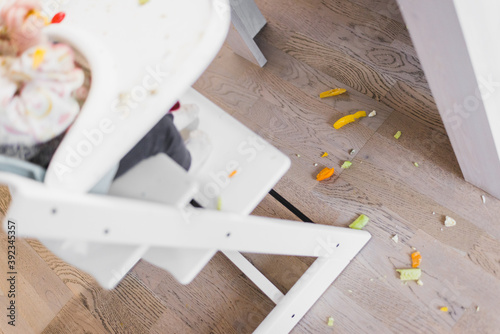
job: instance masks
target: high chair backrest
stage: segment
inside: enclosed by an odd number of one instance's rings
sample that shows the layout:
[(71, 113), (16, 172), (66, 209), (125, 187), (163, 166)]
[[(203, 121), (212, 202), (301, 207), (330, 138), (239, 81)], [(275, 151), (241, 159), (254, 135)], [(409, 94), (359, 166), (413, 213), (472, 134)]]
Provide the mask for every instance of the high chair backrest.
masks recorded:
[(61, 24), (49, 26), (45, 29), (52, 39), (70, 44), (86, 58), (92, 74), (92, 81), (89, 95), (79, 116), (56, 152), (47, 171), (45, 182), (48, 186), (79, 192), (86, 192), (108, 171), (151, 129), (190, 86), (194, 83), (216, 55), (226, 37), (230, 21), (230, 13), (227, 1), (152, 1), (140, 7), (135, 1), (125, 2), (118, 0), (70, 1), (63, 6), (67, 17)]

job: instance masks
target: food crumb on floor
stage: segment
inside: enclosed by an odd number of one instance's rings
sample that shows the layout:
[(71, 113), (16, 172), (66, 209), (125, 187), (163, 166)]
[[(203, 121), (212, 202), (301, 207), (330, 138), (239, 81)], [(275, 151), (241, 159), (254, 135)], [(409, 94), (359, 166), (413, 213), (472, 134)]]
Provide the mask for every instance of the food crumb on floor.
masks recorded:
[(455, 220), (452, 218), (448, 216), (446, 216), (444, 224), (447, 227), (451, 227), (456, 225), (457, 224)]
[(345, 161), (341, 167), (341, 168), (346, 169), (350, 168), (352, 166), (352, 162), (350, 161)]

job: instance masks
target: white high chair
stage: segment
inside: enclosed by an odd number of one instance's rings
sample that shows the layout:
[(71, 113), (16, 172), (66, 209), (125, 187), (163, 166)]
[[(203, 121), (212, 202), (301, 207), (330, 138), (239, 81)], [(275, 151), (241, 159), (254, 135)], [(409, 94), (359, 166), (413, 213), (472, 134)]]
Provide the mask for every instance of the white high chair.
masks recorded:
[[(112, 289), (141, 258), (168, 271), (182, 283), (189, 283), (218, 250), (222, 251), (277, 305), (254, 333), (288, 333), (369, 240), (369, 233), (351, 229), (248, 216), (290, 166), (288, 158), (190, 87), (214, 58), (224, 41), (230, 22), (228, 0), (154, 1), (140, 7), (136, 0), (73, 0), (47, 14), (63, 11), (67, 14), (64, 24), (46, 28), (52, 39), (69, 43), (85, 57), (92, 71), (92, 87), (81, 113), (57, 151), (44, 177), (42, 172), (34, 172), (43, 183), (28, 174), (16, 175), (11, 172), (0, 172), (0, 183), (9, 185), (13, 199), (6, 218), (16, 222), (18, 236), (37, 238), (63, 260), (89, 273), (105, 288)], [(181, 103), (195, 103), (200, 107), (199, 128), (208, 134), (215, 149), (202, 170), (192, 177), (164, 154), (148, 159), (111, 184), (108, 195), (96, 194), (105, 192), (121, 159), (180, 97)], [(285, 296), (241, 255), (240, 251), (247, 252), (319, 257)], [(207, 209), (192, 208), (189, 204), (193, 198)], [(219, 197), (222, 202), (222, 211), (215, 211)], [(239, 171), (232, 179), (227, 176), (233, 170)]]

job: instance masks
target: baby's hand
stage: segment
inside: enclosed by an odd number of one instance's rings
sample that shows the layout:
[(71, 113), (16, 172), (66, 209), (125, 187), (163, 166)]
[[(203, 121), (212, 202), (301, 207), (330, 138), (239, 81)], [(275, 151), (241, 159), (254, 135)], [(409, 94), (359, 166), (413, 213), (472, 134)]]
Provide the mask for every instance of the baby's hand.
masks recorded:
[(40, 2), (37, 0), (10, 0), (4, 6), (0, 12), (0, 17), (10, 36), (10, 40), (14, 48), (20, 53), (33, 46), (43, 43), (44, 41), (41, 31), (45, 24), (44, 19), (36, 15), (27, 15), (35, 11), (40, 12), (41, 8)]

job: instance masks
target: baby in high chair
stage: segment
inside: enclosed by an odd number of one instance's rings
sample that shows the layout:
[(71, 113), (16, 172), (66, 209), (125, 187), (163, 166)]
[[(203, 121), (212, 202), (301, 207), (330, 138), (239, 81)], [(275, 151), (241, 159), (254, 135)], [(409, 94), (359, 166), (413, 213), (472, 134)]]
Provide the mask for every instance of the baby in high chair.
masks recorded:
[[(74, 52), (69, 45), (49, 42), (42, 32), (46, 20), (40, 15), (41, 7), (38, 0), (10, 0), (5, 2), (0, 12), (0, 154), (28, 161), (46, 168), (66, 132), (77, 117), (85, 97), (87, 79), (83, 70), (76, 65)], [(116, 177), (121, 176), (140, 161), (163, 152), (168, 155), (186, 170), (198, 168), (208, 155), (210, 145), (207, 136), (198, 131), (192, 132), (186, 146), (178, 130), (174, 125), (172, 113), (167, 113), (120, 162)], [(185, 124), (196, 118), (197, 106), (184, 106), (174, 113)], [(190, 150), (197, 159), (193, 164)]]

